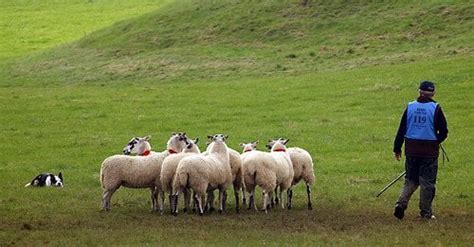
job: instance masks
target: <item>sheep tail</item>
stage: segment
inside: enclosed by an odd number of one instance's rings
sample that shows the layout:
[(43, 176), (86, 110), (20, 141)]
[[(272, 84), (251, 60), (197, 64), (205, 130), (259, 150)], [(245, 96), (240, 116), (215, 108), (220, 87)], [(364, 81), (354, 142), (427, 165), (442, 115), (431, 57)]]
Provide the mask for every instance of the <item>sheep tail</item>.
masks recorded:
[(100, 180), (101, 186), (104, 190), (105, 189), (104, 180), (105, 175), (104, 174), (101, 169), (100, 174), (100, 178), (99, 176)]
[(188, 185), (188, 181), (189, 177), (187, 173), (177, 173), (173, 183), (173, 193), (175, 193), (186, 187)]
[(28, 187), (31, 186), (31, 183), (27, 183), (24, 187)]

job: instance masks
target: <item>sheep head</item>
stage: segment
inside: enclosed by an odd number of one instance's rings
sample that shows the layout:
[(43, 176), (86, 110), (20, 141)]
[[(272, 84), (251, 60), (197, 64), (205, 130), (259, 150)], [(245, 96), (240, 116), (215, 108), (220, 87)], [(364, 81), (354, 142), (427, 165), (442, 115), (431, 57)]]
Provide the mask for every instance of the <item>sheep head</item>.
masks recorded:
[(131, 139), (128, 143), (123, 149), (123, 153), (126, 155), (135, 154), (142, 155), (145, 153), (150, 152), (151, 148), (149, 141), (152, 137), (148, 135), (149, 136), (141, 137), (135, 137)]

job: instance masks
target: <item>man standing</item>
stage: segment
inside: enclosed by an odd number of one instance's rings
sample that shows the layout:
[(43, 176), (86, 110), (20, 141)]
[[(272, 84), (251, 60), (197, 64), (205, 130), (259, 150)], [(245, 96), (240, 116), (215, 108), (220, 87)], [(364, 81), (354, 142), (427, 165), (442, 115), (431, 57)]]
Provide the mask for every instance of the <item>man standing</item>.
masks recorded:
[(422, 81), (419, 87), (419, 96), (417, 100), (409, 103), (404, 113), (395, 139), (393, 152), (396, 160), (400, 161), (403, 142), (405, 142), (405, 150), (406, 160), (405, 165), (406, 175), (403, 189), (398, 200), (395, 205), (394, 216), (401, 220), (404, 216), (404, 212), (407, 208), (411, 196), (420, 185), (420, 200), (419, 204), (420, 216), (425, 219), (435, 219), (432, 210), (432, 202), (434, 198), (438, 164), (439, 146), (447, 137), (448, 132), (446, 119), (440, 105), (432, 99), (435, 94), (435, 85), (429, 81)]

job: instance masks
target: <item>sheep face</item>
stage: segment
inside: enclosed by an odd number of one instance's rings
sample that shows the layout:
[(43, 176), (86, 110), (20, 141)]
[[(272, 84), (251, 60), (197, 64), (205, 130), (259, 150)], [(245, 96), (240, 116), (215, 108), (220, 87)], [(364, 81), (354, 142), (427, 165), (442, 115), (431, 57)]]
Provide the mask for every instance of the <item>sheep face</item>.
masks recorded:
[(177, 153), (182, 151), (185, 147), (187, 145), (186, 140), (188, 139), (186, 135), (186, 133), (172, 133), (172, 134), (167, 143), (167, 148), (170, 153)]
[(209, 141), (214, 142), (225, 142), (228, 137), (228, 136), (221, 134), (216, 134), (214, 135), (208, 135), (208, 137)]
[(256, 142), (246, 143), (240, 143), (240, 145), (243, 149), (243, 153), (248, 152), (255, 150), (256, 150), (256, 147), (258, 143), (258, 141), (254, 141)]
[(148, 141), (151, 137), (149, 136), (145, 136), (147, 137), (135, 137), (130, 140), (128, 144), (124, 147), (123, 152), (126, 155), (134, 154), (138, 154), (140, 155), (150, 151), (151, 150), (151, 146)]
[(197, 144), (199, 140), (199, 138), (197, 138), (194, 140), (188, 138), (187, 137), (185, 141), (186, 145), (186, 146), (183, 152), (188, 153), (196, 153), (196, 151), (199, 152), (199, 147), (198, 149)]

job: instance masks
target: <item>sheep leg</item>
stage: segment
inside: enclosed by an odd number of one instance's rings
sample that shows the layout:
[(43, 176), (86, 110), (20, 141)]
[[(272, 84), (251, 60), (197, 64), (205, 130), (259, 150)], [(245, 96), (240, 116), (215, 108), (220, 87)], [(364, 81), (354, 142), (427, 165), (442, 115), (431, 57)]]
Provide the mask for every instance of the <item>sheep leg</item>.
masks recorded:
[(202, 203), (205, 199), (206, 198), (202, 195), (203, 196), (199, 196), (197, 193), (195, 196), (196, 204), (198, 205), (199, 215), (202, 216), (204, 212), (203, 210), (203, 206)]
[(179, 215), (178, 214), (178, 206), (177, 208), (179, 194), (177, 191), (173, 196), (172, 194), (171, 202), (172, 214), (175, 216)]
[(194, 205), (197, 207), (195, 208), (199, 208), (199, 204), (198, 197), (194, 192), (193, 195), (193, 205)]
[(267, 192), (265, 190), (262, 192), (263, 196), (263, 206), (262, 211), (265, 211), (263, 212), (268, 213), (268, 207), (269, 205), (268, 200), (269, 196)]
[(245, 208), (247, 203), (246, 197), (246, 193), (244, 187), (242, 187), (242, 207)]
[(253, 206), (254, 208), (254, 196), (253, 191), (249, 193), (249, 199), (248, 210), (250, 210)]
[[(284, 210), (285, 207), (283, 197), (282, 193), (283, 195), (283, 188), (282, 190), (280, 186), (279, 195), (280, 199), (281, 197), (281, 206)], [(288, 203), (288, 198), (287, 201)]]
[(192, 207), (193, 205), (192, 210), (192, 212), (196, 212), (197, 205), (197, 201), (195, 200), (194, 199), (196, 195), (196, 194), (193, 190), (193, 196), (192, 194), (193, 202)]
[(160, 210), (160, 214), (163, 214), (164, 203), (165, 197), (165, 193), (166, 192), (162, 191), (159, 193), (160, 197), (160, 207), (159, 205)]
[(157, 202), (158, 193), (156, 188), (155, 187), (151, 187), (153, 188), (150, 188), (151, 192), (152, 210), (153, 211), (155, 212), (158, 211)]
[(112, 196), (116, 190), (117, 189), (108, 189), (110, 190), (105, 190), (103, 191), (102, 200), (102, 210), (105, 211), (109, 211), (110, 209), (110, 201)]
[(224, 190), (223, 199), (223, 211), (226, 211), (226, 207), (227, 197), (227, 192), (228, 191)]
[(287, 203), (288, 209), (291, 209), (292, 205), (292, 193), (293, 195), (292, 190), (292, 188), (288, 188), (290, 189), (287, 189), (288, 198), (287, 201), (288, 201)]
[(240, 189), (235, 187), (234, 185), (234, 192), (236, 207), (236, 212), (239, 213), (240, 213), (240, 206), (239, 208), (240, 204), (239, 193)]
[(173, 204), (174, 196), (171, 194), (169, 194), (169, 197), (170, 211), (172, 215), (174, 211), (173, 205), (175, 204)]
[[(275, 195), (274, 202), (273, 201), (273, 196), (272, 199), (272, 203), (271, 201), (272, 205), (271, 205), (273, 209), (274, 205), (278, 205), (279, 204), (279, 200), (277, 190), (278, 192), (278, 187), (276, 187), (274, 191)], [(281, 194), (280, 197), (281, 199)]]
[(308, 210), (312, 210), (311, 195), (311, 190), (309, 185), (307, 183), (307, 189), (308, 205)]
[(184, 207), (183, 212), (185, 213), (187, 212), (189, 208), (190, 196), (190, 191), (188, 189), (184, 189), (183, 193), (184, 195)]
[(208, 191), (207, 195), (206, 208), (206, 212), (208, 209), (210, 213), (211, 212), (215, 211), (214, 202), (214, 195), (213, 191)]
[[(273, 197), (273, 191), (269, 190), (271, 191), (267, 192), (267, 194), (268, 200), (270, 200), (270, 202)], [(272, 209), (271, 204), (272, 203), (268, 203), (267, 208), (269, 210), (271, 210)]]
[(224, 196), (225, 198), (224, 193), (225, 191), (221, 188), (219, 188), (219, 198), (218, 196), (219, 202), (219, 207), (218, 212), (221, 213), (222, 213), (223, 209), (224, 199), (225, 201)]

